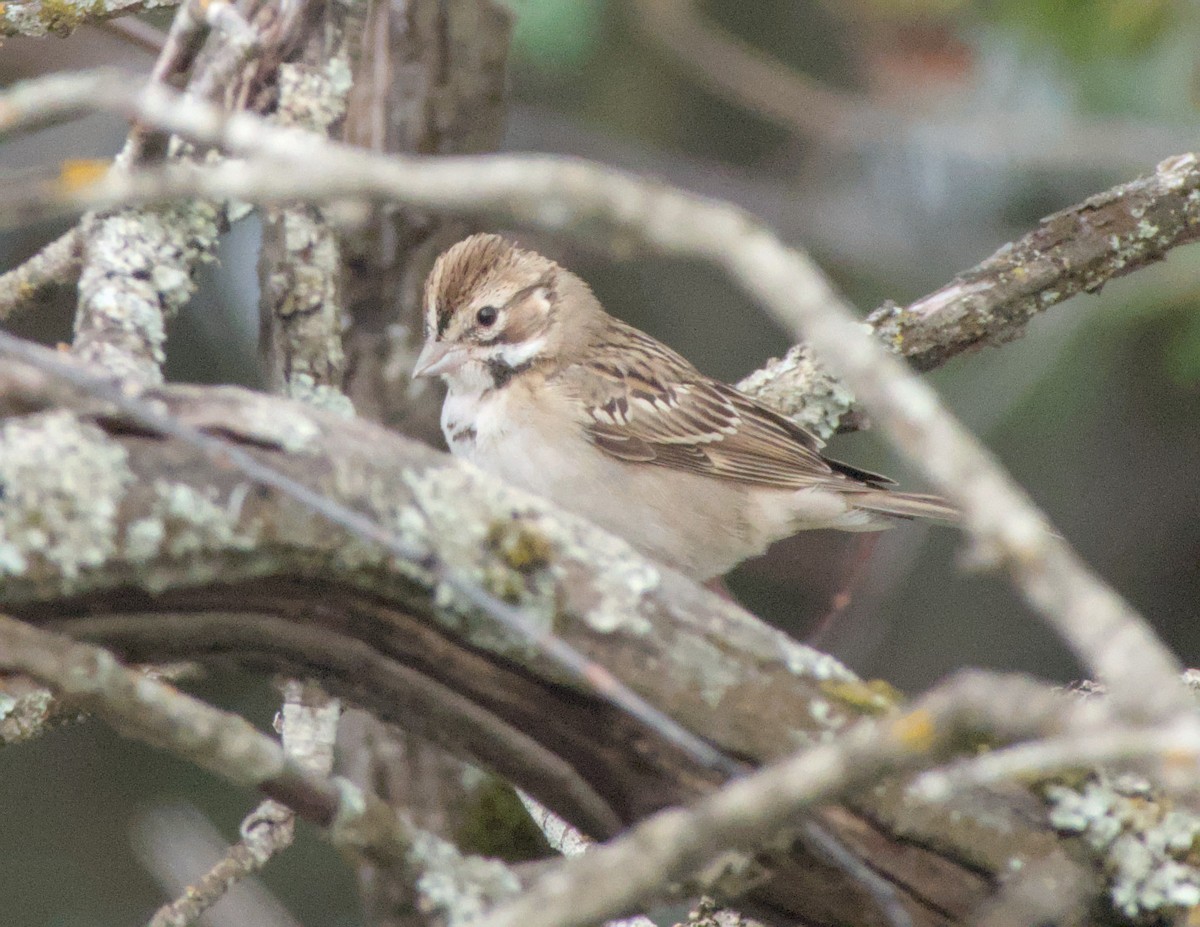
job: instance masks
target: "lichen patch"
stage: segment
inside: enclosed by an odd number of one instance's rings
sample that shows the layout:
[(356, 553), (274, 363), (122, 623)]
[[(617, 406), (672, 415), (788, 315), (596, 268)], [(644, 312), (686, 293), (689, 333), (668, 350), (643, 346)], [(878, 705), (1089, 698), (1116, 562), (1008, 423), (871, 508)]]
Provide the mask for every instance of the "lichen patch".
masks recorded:
[(1102, 775), (1078, 789), (1055, 783), (1046, 787), (1045, 796), (1050, 805), (1049, 821), (1059, 831), (1079, 835), (1101, 858), (1107, 874), (1110, 896), (1114, 906), (1131, 919), (1169, 921), (1200, 903), (1200, 872), (1195, 863), (1195, 849), (1200, 841), (1200, 816), (1188, 809), (1171, 808), (1167, 802), (1156, 800), (1147, 781), (1134, 776), (1107, 777)]
[(215, 487), (200, 489), (188, 484), (159, 479), (153, 485), (155, 500), (148, 514), (130, 525), (125, 538), (126, 555), (133, 561), (144, 561), (160, 556), (181, 558), (212, 551), (253, 550), (258, 540), (258, 525), (242, 523), (240, 497), (243, 493), (236, 491), (222, 503)]
[[(651, 627), (642, 610), (642, 599), (660, 583), (659, 571), (623, 542), (566, 513), (552, 512), (541, 499), (513, 488), (463, 462), (410, 473), (406, 479), (427, 528), (420, 543), (435, 550), (439, 558), (467, 582), (474, 582), (521, 606), (526, 616), (549, 631), (560, 609), (567, 606), (595, 632), (645, 634)], [(478, 645), (481, 637), (494, 638), (494, 622), (485, 620), (472, 630)], [(587, 563), (589, 576), (583, 579), (570, 574), (579, 563)], [(448, 605), (454, 598), (452, 591), (439, 590), (440, 602)], [(558, 601), (563, 594), (570, 594), (570, 602)]]
[(61, 576), (68, 590), (85, 570), (101, 566), (117, 549), (119, 507), (133, 478), (125, 449), (96, 426), (83, 423), (67, 411), (54, 411), (5, 422), (0, 429), (0, 575), (21, 576), (35, 580), (41, 575)]

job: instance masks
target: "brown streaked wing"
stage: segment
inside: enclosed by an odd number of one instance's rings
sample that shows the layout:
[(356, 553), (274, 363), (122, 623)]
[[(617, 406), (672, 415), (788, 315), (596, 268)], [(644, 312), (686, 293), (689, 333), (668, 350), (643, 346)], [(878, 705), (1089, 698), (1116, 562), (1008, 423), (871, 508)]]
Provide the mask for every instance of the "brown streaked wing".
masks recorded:
[(883, 485), (886, 479), (827, 460), (818, 453), (822, 442), (781, 416), (727, 385), (704, 376), (679, 355), (643, 333), (619, 323), (611, 336), (596, 343), (585, 361), (588, 377), (585, 399), (590, 416), (583, 424), (587, 436), (598, 448), (622, 460), (659, 465), (731, 481), (796, 490), (822, 483), (839, 483), (849, 490), (854, 484)]

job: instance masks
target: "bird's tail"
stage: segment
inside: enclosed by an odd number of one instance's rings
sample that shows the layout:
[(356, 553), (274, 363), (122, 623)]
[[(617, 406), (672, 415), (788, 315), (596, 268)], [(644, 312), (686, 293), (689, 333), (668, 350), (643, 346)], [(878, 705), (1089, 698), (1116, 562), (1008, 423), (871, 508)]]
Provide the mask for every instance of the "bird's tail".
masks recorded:
[(941, 498), (928, 494), (906, 493), (878, 489), (864, 491), (860, 493), (847, 493), (848, 499), (856, 509), (902, 518), (931, 520), (949, 524), (957, 524), (960, 519), (959, 511)]

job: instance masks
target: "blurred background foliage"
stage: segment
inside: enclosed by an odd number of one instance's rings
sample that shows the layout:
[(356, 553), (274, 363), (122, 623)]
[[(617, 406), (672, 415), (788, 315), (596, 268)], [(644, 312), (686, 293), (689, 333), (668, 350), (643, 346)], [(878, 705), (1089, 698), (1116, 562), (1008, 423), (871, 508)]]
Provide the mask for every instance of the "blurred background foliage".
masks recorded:
[[(656, 0), (511, 0), (517, 19), (511, 71), (513, 98), (506, 148), (578, 154), (659, 176), (706, 194), (734, 200), (813, 253), (864, 314), (886, 297), (904, 303), (936, 288), (1048, 214), (1196, 146), (1200, 5), (1182, 0), (772, 0), (679, 4)], [(1018, 343), (959, 359), (931, 377), (948, 403), (989, 445), (1093, 565), (1144, 612), (1190, 666), (1200, 664), (1200, 489), (1200, 274), (1194, 249), (1183, 249), (1163, 263), (1050, 312)], [(867, 558), (854, 537), (824, 534), (803, 536), (738, 571), (731, 583), (751, 609), (839, 654), (858, 670), (915, 691), (963, 664), (1024, 670), (1066, 682), (1078, 667), (1001, 580), (963, 573), (955, 533), (913, 526), (884, 534)], [(135, 852), (143, 819), (185, 800), (230, 837), (253, 799), (89, 725), (55, 733), (30, 746), (0, 751), (0, 906), (6, 924), (104, 927), (141, 922), (164, 895)], [(735, 381), (793, 340), (715, 271), (692, 263), (586, 249), (518, 230), (519, 238), (564, 260), (591, 281), (609, 309), (663, 338), (711, 373)], [(201, 293), (171, 330), (170, 376), (182, 380), (255, 383), (256, 228), (245, 222), (228, 235), (219, 268), (205, 270)], [(351, 877), (324, 845), (302, 837), (301, 846), (270, 866), (263, 879), (302, 924), (358, 924)], [(0, 80), (117, 59), (146, 70), (151, 60), (85, 28), (69, 39), (13, 40), (0, 47)], [(112, 154), (125, 134), (115, 120), (91, 120), (0, 146), (3, 167), (17, 169), (55, 158)], [(753, 103), (780, 86), (727, 86), (738, 51), (782, 67), (789, 99), (833, 100), (827, 124), (800, 110), (773, 112)], [(240, 674), (217, 674), (201, 693), (266, 724), (277, 701), (271, 687)], [(917, 486), (918, 480), (870, 433), (836, 439), (833, 454)], [(654, 26), (678, 11), (734, 53), (691, 62)], [(51, 341), (69, 337), (69, 299), (58, 309), (20, 320), (20, 331)], [(44, 227), (0, 238), (2, 265), (11, 267), (61, 228)], [(831, 618), (828, 603), (854, 574), (852, 604)], [(861, 116), (850, 139), (829, 130), (844, 112)]]

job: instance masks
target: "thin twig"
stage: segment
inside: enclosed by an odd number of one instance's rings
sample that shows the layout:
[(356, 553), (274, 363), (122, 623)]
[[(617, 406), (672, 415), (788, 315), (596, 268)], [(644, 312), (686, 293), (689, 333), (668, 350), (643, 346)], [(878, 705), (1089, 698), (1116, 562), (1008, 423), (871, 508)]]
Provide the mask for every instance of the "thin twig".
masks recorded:
[[(234, 885), (261, 870), (269, 860), (292, 844), (295, 831), (295, 815), (288, 807), (272, 799), (266, 799), (243, 820), (239, 829), (241, 837), (199, 881), (182, 892), (178, 898), (160, 908), (150, 920), (148, 927), (187, 927), (223, 897)], [(284, 700), (278, 723), (285, 754), (316, 776), (329, 777), (333, 767), (333, 749), (341, 707), (338, 701), (298, 681), (284, 683)]]
[(81, 267), (80, 252), (81, 237), (79, 227), (75, 226), (47, 245), (19, 266), (0, 276), (0, 321), (5, 320), (15, 311), (30, 307), (52, 287), (69, 285), (77, 279)]
[(1200, 731), (1191, 718), (1176, 723), (1146, 728), (1108, 727), (1103, 730), (1081, 731), (997, 750), (918, 776), (909, 788), (913, 797), (926, 801), (944, 801), (957, 792), (1014, 781), (1043, 777), (1068, 769), (1130, 763), (1152, 767), (1155, 781), (1167, 789), (1176, 791), (1195, 787), (1197, 770), (1200, 766)]
[(188, 886), (175, 900), (158, 909), (148, 923), (148, 927), (187, 927), (195, 922), (210, 908), (219, 901), (238, 883), (260, 871), (271, 858), (292, 844), (294, 832), (294, 816), (286, 806), (267, 798), (242, 821), (240, 828), (241, 839), (226, 850), (221, 859), (193, 884)]

